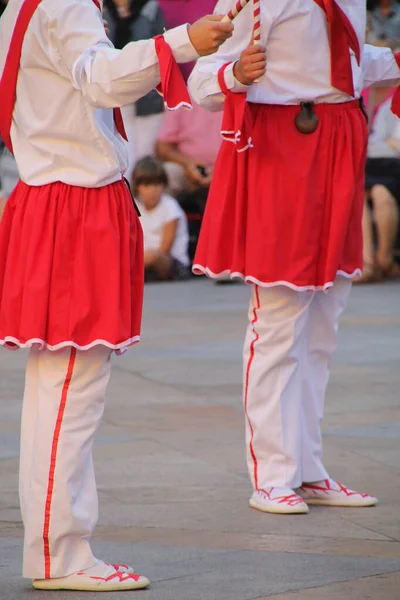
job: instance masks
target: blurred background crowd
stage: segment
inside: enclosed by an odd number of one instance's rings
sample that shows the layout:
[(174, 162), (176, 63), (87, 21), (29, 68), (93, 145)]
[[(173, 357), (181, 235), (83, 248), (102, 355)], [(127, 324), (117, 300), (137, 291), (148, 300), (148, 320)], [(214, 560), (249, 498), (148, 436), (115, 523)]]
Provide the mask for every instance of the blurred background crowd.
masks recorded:
[[(211, 113), (196, 105), (192, 111), (182, 110), (165, 112), (162, 99), (154, 90), (133, 105), (123, 107), (123, 117), (129, 140), (129, 168), (126, 176), (130, 181), (141, 211), (145, 240), (146, 281), (167, 280), (181, 280), (190, 277), (190, 269), (220, 143), (221, 113)], [(382, 87), (364, 91), (363, 96), (369, 119), (369, 137), (363, 224), (364, 238), (364, 273), (356, 282), (378, 282), (397, 277), (400, 273), (397, 260), (400, 256), (400, 121), (389, 111), (394, 88)], [(104, 0), (104, 11), (114, 45), (119, 48), (130, 42), (155, 36), (172, 27), (195, 20), (213, 11), (217, 0)], [(390, 47), (395, 51), (400, 50), (400, 3), (395, 0), (367, 0), (367, 41), (371, 44)], [(7, 151), (0, 147), (0, 212), (17, 181), (18, 174), (14, 159)], [(188, 78), (193, 65), (182, 65), (183, 77)], [(7, 0), (0, 0), (0, 16), (5, 8)]]

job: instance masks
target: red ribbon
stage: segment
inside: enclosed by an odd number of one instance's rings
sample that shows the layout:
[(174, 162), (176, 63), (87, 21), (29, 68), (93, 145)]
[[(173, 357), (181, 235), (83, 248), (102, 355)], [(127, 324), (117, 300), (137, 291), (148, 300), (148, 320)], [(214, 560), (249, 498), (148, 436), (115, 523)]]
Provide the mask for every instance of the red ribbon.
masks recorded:
[(22, 47), (26, 30), (35, 11), (41, 0), (25, 0), (18, 15), (12, 36), (0, 83), (0, 96), (1, 100), (0, 123), (0, 135), (8, 150), (12, 153), (13, 151), (10, 133), (16, 97), (16, 89), (19, 70)]
[(218, 71), (218, 79), (220, 87), (225, 96), (224, 111), (221, 134), (224, 139), (237, 145), (237, 151), (242, 152), (252, 146), (252, 133), (253, 121), (251, 112), (247, 100), (247, 93), (235, 93), (229, 90), (226, 84), (224, 75), (226, 69), (231, 63), (227, 63)]
[(173, 55), (171, 48), (167, 43), (162, 35), (159, 35), (154, 38), (155, 42), (155, 48), (159, 63), (160, 75), (161, 83), (157, 86), (157, 90), (163, 97), (166, 108), (173, 110), (185, 105), (188, 108), (192, 108), (192, 102), (183, 77), (176, 61)]
[(353, 97), (355, 96), (351, 60), (349, 48), (354, 51), (358, 64), (360, 64), (361, 56), (361, 52), (359, 42), (353, 26), (347, 16), (334, 0), (314, 0), (326, 14), (329, 28), (329, 33), (331, 56), (331, 82), (332, 86)]

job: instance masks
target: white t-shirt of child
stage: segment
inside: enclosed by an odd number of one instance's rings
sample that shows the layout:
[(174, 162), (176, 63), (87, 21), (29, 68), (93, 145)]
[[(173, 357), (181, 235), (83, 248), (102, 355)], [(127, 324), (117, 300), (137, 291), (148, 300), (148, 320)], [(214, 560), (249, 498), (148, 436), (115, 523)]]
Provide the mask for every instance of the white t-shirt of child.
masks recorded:
[(171, 256), (186, 266), (189, 265), (188, 247), (189, 241), (188, 225), (186, 215), (176, 200), (168, 195), (164, 194), (159, 203), (153, 210), (147, 210), (144, 205), (139, 199), (138, 203), (141, 214), (141, 221), (144, 234), (144, 244), (145, 250), (157, 250), (160, 248), (164, 226), (171, 221), (179, 220), (176, 236), (171, 249)]

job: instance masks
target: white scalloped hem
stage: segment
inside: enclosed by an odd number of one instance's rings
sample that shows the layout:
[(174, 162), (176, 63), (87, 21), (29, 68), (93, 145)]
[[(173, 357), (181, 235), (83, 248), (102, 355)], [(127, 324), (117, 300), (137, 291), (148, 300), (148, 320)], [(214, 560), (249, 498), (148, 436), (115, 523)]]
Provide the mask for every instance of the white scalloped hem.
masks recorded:
[[(208, 268), (198, 264), (194, 264), (192, 270), (195, 275), (205, 275), (212, 279), (216, 279), (216, 280), (229, 275), (230, 279), (240, 279), (244, 280), (246, 284), (251, 284), (266, 288), (280, 286), (285, 286), (295, 291), (326, 291), (334, 285), (334, 281), (327, 282), (322, 286), (309, 285), (303, 286), (298, 286), (288, 281), (284, 281), (264, 282), (254, 277), (237, 272), (231, 272), (230, 268), (218, 273), (214, 273)], [(339, 269), (337, 272), (337, 276), (353, 279), (354, 277), (362, 274), (361, 269), (357, 269), (352, 273), (348, 273)]]
[(188, 109), (186, 110), (191, 110), (193, 109), (193, 105), (184, 101), (179, 102), (176, 106), (169, 106), (164, 100), (164, 105), (166, 110), (173, 111), (175, 111), (181, 108)]
[(140, 340), (140, 336), (136, 336), (116, 345), (112, 344), (106, 340), (98, 339), (84, 346), (81, 346), (72, 341), (65, 341), (55, 345), (50, 345), (45, 341), (38, 338), (33, 338), (24, 343), (17, 339), (11, 336), (5, 336), (5, 338), (0, 340), (0, 346), (4, 346), (7, 350), (15, 351), (19, 349), (30, 348), (37, 345), (39, 350), (45, 350), (56, 351), (68, 347), (73, 347), (81, 351), (85, 351), (99, 345), (105, 346), (120, 355), (126, 351), (128, 347), (139, 342)]

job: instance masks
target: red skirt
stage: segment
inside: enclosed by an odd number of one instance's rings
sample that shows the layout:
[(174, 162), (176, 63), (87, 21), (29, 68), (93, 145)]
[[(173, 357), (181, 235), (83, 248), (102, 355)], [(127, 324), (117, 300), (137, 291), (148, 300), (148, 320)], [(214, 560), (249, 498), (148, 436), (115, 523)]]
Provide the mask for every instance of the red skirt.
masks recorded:
[(33, 188), (20, 181), (8, 201), (0, 227), (0, 344), (13, 348), (29, 347), (36, 343), (39, 347), (54, 350), (69, 346), (84, 350), (100, 344), (119, 351), (139, 340), (142, 310), (144, 269), (142, 229), (127, 187), (123, 180), (101, 188), (86, 188), (71, 186), (59, 182)]
[(193, 267), (194, 273), (207, 275), (214, 278), (228, 274), (262, 286), (285, 285), (297, 290), (328, 289), (339, 274), (351, 277), (362, 271), (362, 232), (361, 227), (364, 196), (364, 173), (368, 133), (365, 118), (357, 102), (337, 105), (316, 105), (315, 111), (319, 118), (319, 126), (313, 134), (304, 135), (298, 132), (293, 123), (300, 107), (250, 104), (253, 121), (252, 133), (253, 147), (243, 152), (237, 152), (235, 144), (229, 141), (223, 141), (216, 166)]

